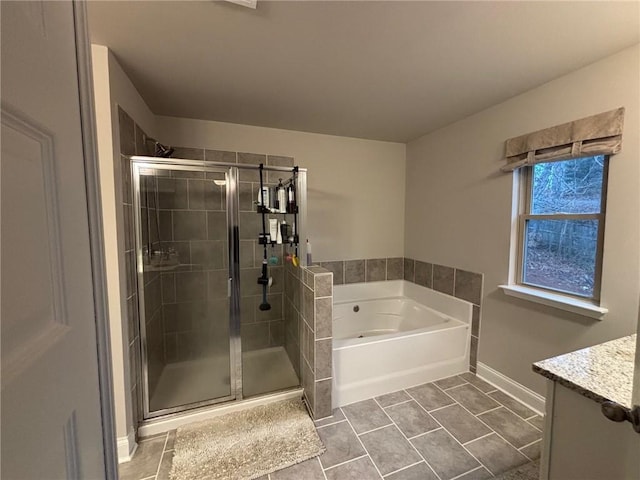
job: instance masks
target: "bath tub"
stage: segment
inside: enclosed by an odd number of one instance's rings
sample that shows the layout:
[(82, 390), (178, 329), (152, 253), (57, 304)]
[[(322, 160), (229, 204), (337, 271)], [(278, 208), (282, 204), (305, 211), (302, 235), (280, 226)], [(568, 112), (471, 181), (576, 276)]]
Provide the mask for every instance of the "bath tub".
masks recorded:
[(470, 330), (472, 307), (469, 303), (402, 280), (393, 281), (334, 286), (333, 326), (333, 407), (341, 406), (467, 371), (469, 362)]

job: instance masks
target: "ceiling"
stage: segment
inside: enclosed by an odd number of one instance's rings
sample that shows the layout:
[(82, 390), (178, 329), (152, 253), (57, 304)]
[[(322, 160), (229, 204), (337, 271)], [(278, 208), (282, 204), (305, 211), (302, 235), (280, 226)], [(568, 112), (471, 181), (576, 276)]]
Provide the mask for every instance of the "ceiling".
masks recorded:
[(275, 2), (259, 0), (256, 10), (225, 2), (120, 1), (88, 2), (92, 43), (109, 46), (153, 112), (158, 114), (389, 141), (406, 142), (621, 50), (640, 41), (640, 2), (595, 2), (454, 2), (362, 2), (293, 1)]

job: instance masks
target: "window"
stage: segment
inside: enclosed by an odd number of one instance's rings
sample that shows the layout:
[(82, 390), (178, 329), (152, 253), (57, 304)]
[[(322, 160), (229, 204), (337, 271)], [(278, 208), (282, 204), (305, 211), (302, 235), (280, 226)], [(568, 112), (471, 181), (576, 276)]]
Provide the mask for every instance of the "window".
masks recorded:
[(568, 160), (534, 164), (521, 169), (520, 191), (522, 196), (518, 228), (518, 261), (517, 284), (552, 291), (594, 301), (599, 301), (603, 244), (608, 158), (605, 154)]

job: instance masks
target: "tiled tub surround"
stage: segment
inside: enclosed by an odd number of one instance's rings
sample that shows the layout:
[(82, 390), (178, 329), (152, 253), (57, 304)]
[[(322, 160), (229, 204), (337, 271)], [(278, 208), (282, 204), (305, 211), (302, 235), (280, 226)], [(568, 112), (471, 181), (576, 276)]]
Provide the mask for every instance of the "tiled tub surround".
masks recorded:
[(482, 274), (446, 266), (424, 262), (404, 257), (318, 262), (321, 266), (334, 274), (334, 285), (351, 284), (356, 283), (403, 279), (424, 287), (464, 300), (473, 304), (473, 311), (469, 368), (472, 372), (476, 371), (482, 307), (482, 298), (483, 278)]
[(331, 415), (332, 393), (332, 315), (333, 301), (332, 274), (323, 268), (315, 266), (296, 268), (287, 263), (285, 285), (285, 348), (290, 359), (301, 379), (305, 397), (313, 418), (319, 419)]
[[(473, 375), (468, 373), (370, 399), (334, 410), (332, 416), (315, 422), (327, 450), (324, 454), (288, 468), (263, 476), (257, 480), (340, 480), (347, 479), (370, 480), (384, 478), (390, 480), (473, 480), (489, 479), (516, 466), (538, 458), (540, 454), (542, 418), (529, 409)], [(143, 439), (132, 461), (119, 466), (121, 480), (167, 480), (171, 468), (175, 431)]]
[(470, 326), (473, 306), (467, 302), (403, 280), (334, 286), (333, 349), (333, 407), (340, 406), (467, 371), (469, 360)]

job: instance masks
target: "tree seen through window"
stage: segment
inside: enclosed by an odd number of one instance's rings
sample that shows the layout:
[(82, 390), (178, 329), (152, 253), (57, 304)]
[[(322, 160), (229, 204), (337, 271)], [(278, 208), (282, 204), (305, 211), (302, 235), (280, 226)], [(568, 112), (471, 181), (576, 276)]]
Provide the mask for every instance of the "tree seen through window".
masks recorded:
[(524, 219), (524, 237), (522, 283), (590, 298), (594, 298), (596, 293), (598, 254), (600, 247), (599, 232), (602, 227), (603, 216), (602, 205), (606, 158), (602, 155), (564, 161), (535, 164), (529, 173), (529, 210)]

